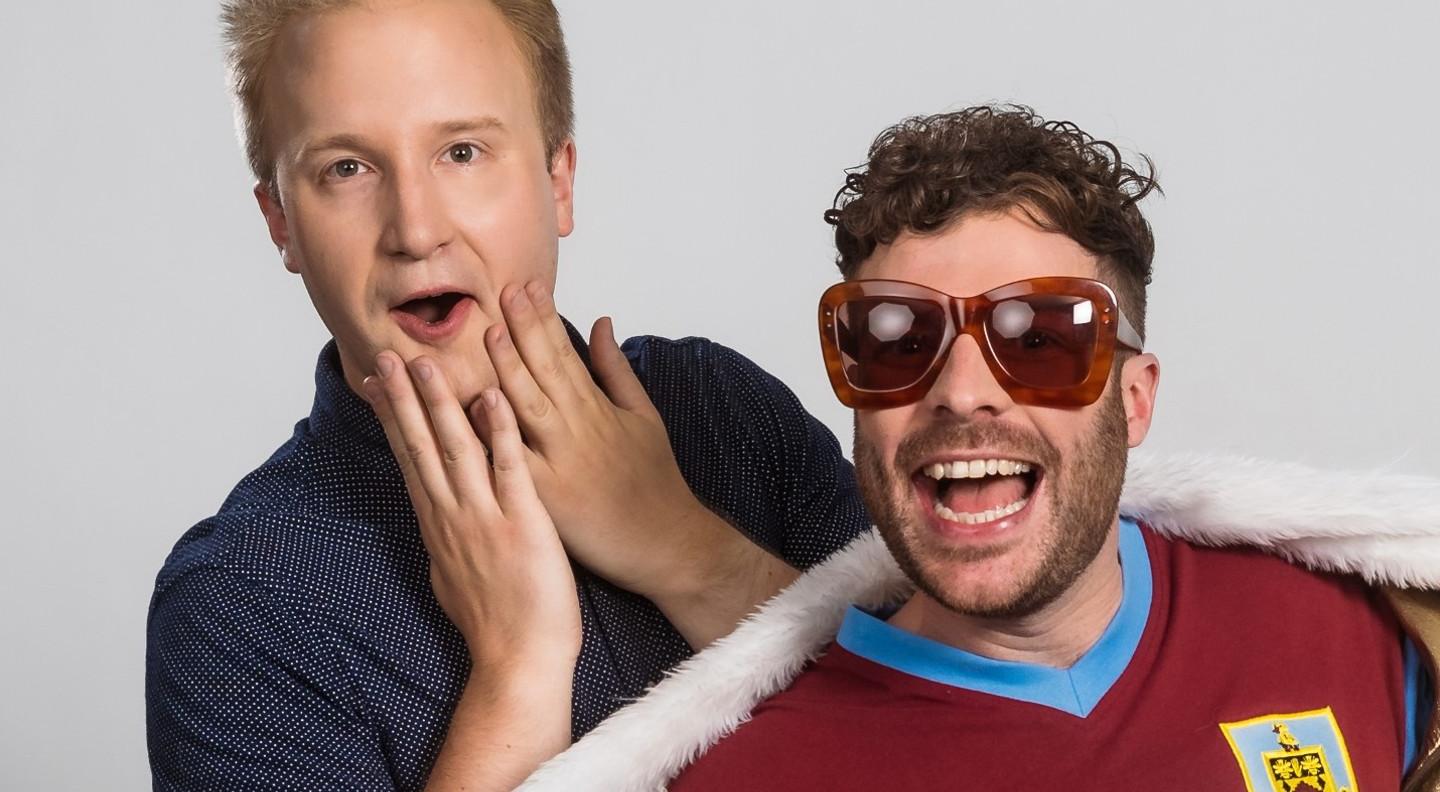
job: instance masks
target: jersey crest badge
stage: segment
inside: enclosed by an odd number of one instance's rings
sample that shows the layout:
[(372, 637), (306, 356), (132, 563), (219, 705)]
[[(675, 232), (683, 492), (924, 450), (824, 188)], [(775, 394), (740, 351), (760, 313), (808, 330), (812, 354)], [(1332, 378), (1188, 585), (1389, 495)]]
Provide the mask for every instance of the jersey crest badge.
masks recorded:
[(1344, 738), (1330, 708), (1305, 712), (1267, 715), (1238, 722), (1219, 724), (1239, 763), (1249, 792), (1358, 792)]

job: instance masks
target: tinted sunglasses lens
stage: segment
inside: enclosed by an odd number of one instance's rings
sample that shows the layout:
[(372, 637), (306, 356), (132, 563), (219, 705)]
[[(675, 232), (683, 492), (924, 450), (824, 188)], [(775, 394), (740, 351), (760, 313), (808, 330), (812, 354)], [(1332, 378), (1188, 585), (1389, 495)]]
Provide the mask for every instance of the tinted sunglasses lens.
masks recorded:
[(1078, 386), (1088, 378), (1098, 342), (1098, 317), (1094, 302), (1085, 297), (1037, 294), (1002, 301), (993, 306), (986, 328), (987, 338), (996, 359), (1009, 375), (1023, 385), (1035, 388), (1056, 389)]
[(947, 307), (929, 300), (902, 297), (866, 296), (845, 301), (837, 310), (836, 334), (845, 376), (853, 388), (870, 391), (890, 391), (908, 387), (921, 379), (935, 360), (945, 335)]

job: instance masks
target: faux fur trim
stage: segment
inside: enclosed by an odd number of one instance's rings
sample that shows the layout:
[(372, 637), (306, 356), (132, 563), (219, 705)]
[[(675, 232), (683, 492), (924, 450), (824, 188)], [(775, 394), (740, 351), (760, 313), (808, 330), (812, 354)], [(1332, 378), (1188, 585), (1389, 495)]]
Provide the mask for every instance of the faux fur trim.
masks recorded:
[[(1257, 546), (1314, 569), (1357, 574), (1372, 583), (1440, 590), (1440, 481), (1407, 475), (1326, 472), (1299, 465), (1215, 456), (1153, 456), (1132, 454), (1120, 511), (1146, 523), (1159, 533), (1200, 544)], [(520, 789), (527, 790), (602, 790), (616, 792), (659, 790), (697, 756), (746, 720), (756, 704), (782, 689), (831, 642), (850, 603), (873, 609), (902, 602), (914, 590), (873, 530), (807, 573), (740, 624), (734, 632), (682, 664), (640, 700), (614, 714), (584, 738), (540, 768)]]

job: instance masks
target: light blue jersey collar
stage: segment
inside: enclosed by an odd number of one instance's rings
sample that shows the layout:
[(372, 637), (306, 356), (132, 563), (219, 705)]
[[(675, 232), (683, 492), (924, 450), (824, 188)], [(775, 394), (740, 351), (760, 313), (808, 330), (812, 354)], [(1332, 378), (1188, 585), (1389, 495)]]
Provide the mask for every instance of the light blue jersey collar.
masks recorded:
[(1138, 524), (1122, 517), (1119, 526), (1119, 554), (1122, 566), (1123, 592), (1120, 608), (1096, 644), (1068, 669), (987, 658), (909, 633), (853, 606), (847, 612), (836, 642), (850, 652), (890, 668), (939, 683), (1046, 706), (1080, 717), (1087, 716), (1126, 669), (1140, 642), (1150, 611), (1153, 584), (1149, 557)]

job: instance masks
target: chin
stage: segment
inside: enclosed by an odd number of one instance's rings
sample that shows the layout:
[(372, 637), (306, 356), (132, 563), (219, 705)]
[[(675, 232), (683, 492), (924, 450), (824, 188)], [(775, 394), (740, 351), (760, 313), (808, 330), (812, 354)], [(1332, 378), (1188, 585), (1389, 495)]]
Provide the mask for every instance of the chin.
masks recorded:
[(912, 578), (920, 589), (949, 610), (967, 615), (982, 616), (1009, 615), (1032, 598), (1039, 571), (1035, 563), (1024, 563), (1012, 547), (1011, 552), (988, 558), (961, 561), (934, 557), (917, 559), (916, 570)]
[(430, 353), (439, 361), (461, 405), (467, 407), (487, 389), (498, 385), (493, 369), (486, 359), (483, 366), (477, 365), (478, 361), (463, 358), (453, 353), (449, 354)]

